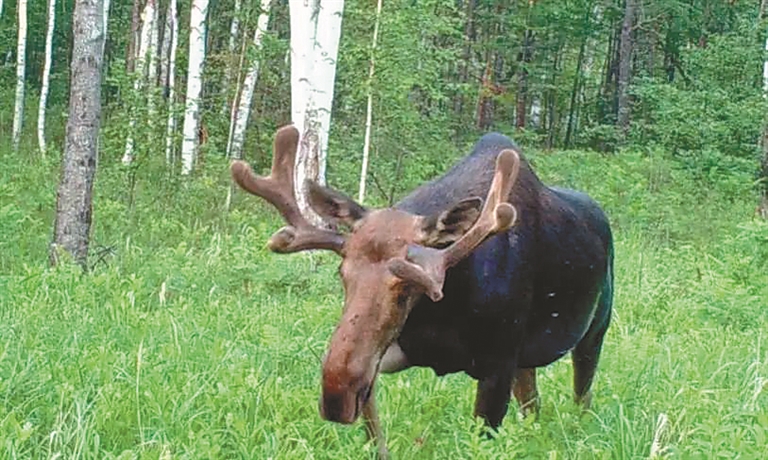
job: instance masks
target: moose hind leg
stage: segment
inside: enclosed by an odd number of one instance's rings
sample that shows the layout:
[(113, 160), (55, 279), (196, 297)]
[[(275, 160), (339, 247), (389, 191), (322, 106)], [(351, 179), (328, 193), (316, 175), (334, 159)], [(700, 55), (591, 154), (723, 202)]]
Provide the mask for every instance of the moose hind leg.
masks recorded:
[(537, 388), (536, 379), (536, 368), (525, 368), (527, 369), (517, 368), (515, 372), (512, 383), (512, 392), (519, 405), (519, 409), (523, 416), (526, 417), (532, 414), (538, 416), (540, 409), (540, 400)]
[(585, 335), (572, 351), (572, 356), (574, 372), (574, 401), (586, 410), (590, 408), (592, 397), (591, 387), (599, 359), (604, 337), (610, 322), (611, 311), (610, 295), (601, 298), (599, 307), (592, 324)]
[(498, 428), (506, 414), (511, 396), (510, 389), (512, 382), (512, 375), (506, 373), (489, 376), (478, 381), (474, 413), (475, 416), (483, 418), (487, 426), (493, 429)]

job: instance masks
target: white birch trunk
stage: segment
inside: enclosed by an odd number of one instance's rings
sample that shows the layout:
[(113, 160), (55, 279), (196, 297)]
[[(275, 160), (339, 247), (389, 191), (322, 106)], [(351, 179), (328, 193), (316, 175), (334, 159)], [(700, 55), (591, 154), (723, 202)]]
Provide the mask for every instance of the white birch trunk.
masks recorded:
[(149, 0), (146, 5), (152, 5), (152, 6), (147, 13), (149, 17), (148, 33), (147, 33), (149, 40), (147, 52), (147, 68), (146, 72), (147, 78), (147, 82), (151, 85), (156, 85), (157, 79), (158, 60), (159, 50), (159, 9), (157, 3), (156, 5), (157, 0)]
[(171, 8), (172, 9), (171, 1), (169, 2), (163, 27), (163, 38), (160, 45), (159, 56), (159, 73), (158, 78), (159, 86), (165, 90), (168, 88), (168, 70), (170, 58), (171, 41), (173, 32), (172, 31), (173, 26), (172, 21), (173, 20)]
[[(763, 93), (764, 91), (763, 97), (768, 99), (768, 59), (765, 58), (763, 66)], [(766, 37), (764, 44), (764, 50), (768, 53), (768, 37)]]
[(308, 205), (303, 188), (305, 180), (312, 180), (324, 185), (325, 178), (328, 138), (330, 126), (336, 64), (344, 3), (343, 0), (317, 0), (310, 2), (303, 0), (290, 0), (291, 44), (291, 92), (292, 120), (301, 134), (297, 156), (295, 177), (297, 201), (302, 212), (312, 223), (319, 224), (321, 220)]
[[(147, 66), (151, 61), (150, 57), (152, 41), (151, 39), (155, 14), (155, 0), (148, 0), (141, 14), (141, 28), (139, 36), (138, 52), (136, 62), (136, 70), (134, 76), (134, 98), (139, 99), (141, 90), (143, 89), (145, 81), (148, 77), (148, 70)], [(132, 115), (129, 121), (129, 126), (124, 155), (121, 162), (126, 165), (132, 163), (134, 156), (134, 142), (133, 133), (136, 128), (136, 122), (135, 115)]]
[(382, 0), (377, 0), (377, 6), (374, 27), (370, 60), (369, 67), (369, 74), (367, 102), (366, 120), (362, 162), (358, 198), (358, 203), (363, 204), (366, 190), (366, 183), (369, 160), (370, 143), (372, 126), (373, 81), (375, 69), (375, 53), (377, 45), (379, 27), (382, 5)]
[(185, 115), (183, 129), (183, 136), (181, 156), (182, 160), (182, 175), (189, 175), (192, 171), (197, 157), (198, 141), (198, 134), (200, 119), (200, 97), (202, 89), (202, 74), (205, 52), (206, 19), (209, 0), (192, 0), (190, 19), (189, 54), (185, 108)]
[(174, 145), (173, 140), (176, 127), (176, 121), (174, 112), (175, 98), (175, 79), (176, 57), (178, 42), (178, 23), (177, 4), (176, 0), (170, 0), (168, 15), (171, 19), (170, 26), (171, 41), (170, 46), (168, 64), (168, 116), (166, 130), (166, 161), (168, 164), (172, 163), (174, 156)]
[(227, 156), (231, 157), (233, 137), (236, 123), (237, 114), (239, 107), (239, 103), (240, 99), (242, 82), (240, 76), (245, 63), (244, 63), (246, 56), (248, 43), (247, 38), (243, 37), (239, 60), (236, 74), (237, 76), (234, 96), (229, 108), (229, 116), (230, 120), (229, 125), (226, 152)]
[(3, 9), (3, 0), (0, 0), (0, 18), (2, 17)]
[[(230, 153), (230, 157), (239, 159), (242, 158), (242, 149), (244, 142), (246, 129), (250, 113), (251, 105), (258, 77), (260, 66), (260, 62), (257, 56), (251, 63), (244, 80), (242, 91), (240, 95), (238, 107), (235, 117)], [(261, 12), (257, 21), (257, 27), (254, 34), (253, 43), (255, 49), (260, 51), (262, 44), (262, 38), (267, 29), (269, 20), (271, 0), (262, 0), (261, 5)]]
[[(240, 24), (240, 17), (242, 6), (242, 0), (235, 0), (233, 16), (231, 21), (229, 39), (228, 43), (229, 61), (233, 60), (233, 56), (235, 55), (237, 46), (237, 39), (239, 34)], [(226, 113), (229, 108), (228, 104), (230, 89), (233, 77), (233, 65), (231, 64), (225, 66), (225, 73), (222, 87), (222, 91), (224, 102), (223, 113)], [(235, 100), (237, 92), (233, 98), (232, 106), (234, 111)]]
[(55, 10), (56, 0), (48, 0), (48, 17), (45, 48), (45, 57), (41, 93), (39, 102), (38, 117), (38, 127), (37, 131), (39, 147), (41, 154), (45, 155), (46, 150), (45, 131), (45, 119), (50, 80), (50, 74), (52, 58), (52, 42), (55, 23)]
[(17, 8), (18, 16), (17, 62), (15, 103), (13, 127), (13, 144), (14, 150), (18, 150), (19, 146), (24, 113), (25, 81), (25, 58), (27, 34), (27, 0), (18, 0)]
[(541, 127), (541, 111), (542, 113), (541, 102), (538, 95), (533, 98), (531, 105), (530, 124), (535, 130)]

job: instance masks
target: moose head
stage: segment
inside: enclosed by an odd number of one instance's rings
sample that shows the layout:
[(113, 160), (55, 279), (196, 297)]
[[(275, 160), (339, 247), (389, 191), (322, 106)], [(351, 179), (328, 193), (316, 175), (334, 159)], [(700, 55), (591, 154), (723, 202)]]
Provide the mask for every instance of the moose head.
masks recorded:
[(411, 309), (422, 295), (427, 295), (434, 303), (441, 300), (446, 271), (468, 255), (489, 236), (509, 229), (515, 223), (517, 211), (506, 201), (519, 171), (519, 156), (512, 150), (504, 150), (498, 155), (493, 180), (485, 201), (479, 197), (467, 198), (434, 216), (419, 216), (395, 209), (367, 209), (343, 194), (310, 181), (304, 184), (310, 206), (322, 217), (348, 231), (342, 232), (313, 226), (300, 212), (294, 193), (294, 167), (299, 135), (296, 127), (286, 126), (277, 131), (274, 142), (274, 155), (270, 177), (257, 177), (247, 163), (237, 160), (230, 166), (233, 179), (243, 189), (266, 200), (278, 210), (288, 225), (277, 231), (268, 242), (269, 249), (280, 254), (316, 249), (332, 250), (342, 258), (339, 272), (345, 291), (343, 315), (333, 335), (323, 365), (320, 411), (323, 418), (340, 423), (352, 423), (358, 418), (371, 393), (384, 353), (399, 334)]

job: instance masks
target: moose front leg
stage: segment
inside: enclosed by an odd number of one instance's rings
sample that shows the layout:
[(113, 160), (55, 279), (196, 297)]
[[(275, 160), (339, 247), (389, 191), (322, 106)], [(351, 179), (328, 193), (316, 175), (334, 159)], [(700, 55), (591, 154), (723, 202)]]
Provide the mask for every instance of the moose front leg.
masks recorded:
[(366, 432), (368, 439), (372, 441), (376, 444), (378, 457), (379, 460), (389, 460), (389, 453), (386, 444), (386, 440), (381, 425), (375, 401), (374, 393), (372, 388), (370, 397), (363, 407), (363, 415)]
[[(367, 437), (375, 442), (377, 446), (379, 460), (385, 460), (389, 458), (389, 454), (386, 445), (386, 440), (381, 426), (375, 401), (375, 395), (374, 390), (372, 387), (370, 397), (363, 407), (363, 415)], [(384, 374), (391, 373), (395, 373), (410, 367), (408, 360), (398, 343), (395, 340), (387, 349), (382, 357), (379, 367), (379, 372)]]
[(511, 396), (510, 391), (513, 378), (512, 372), (504, 372), (487, 377), (478, 381), (474, 415), (483, 418), (487, 426), (495, 430), (501, 423), (506, 414)]

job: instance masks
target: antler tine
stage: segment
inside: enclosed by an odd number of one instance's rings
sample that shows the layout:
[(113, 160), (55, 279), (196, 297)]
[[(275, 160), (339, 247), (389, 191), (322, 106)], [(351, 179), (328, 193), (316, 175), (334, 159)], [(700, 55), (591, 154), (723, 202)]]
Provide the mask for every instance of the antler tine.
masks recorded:
[(515, 222), (517, 215), (515, 208), (506, 201), (519, 173), (520, 162), (518, 153), (513, 150), (507, 149), (499, 153), (496, 160), (496, 166), (493, 180), (480, 216), (471, 229), (452, 245), (442, 250), (444, 268), (446, 269), (454, 265), (464, 258), (490, 235), (504, 231), (510, 228)]
[(295, 157), (299, 139), (299, 132), (292, 124), (279, 129), (275, 135), (271, 173), (268, 177), (261, 177), (254, 174), (251, 168), (245, 161), (234, 161), (231, 166), (231, 172), (234, 180), (245, 190), (264, 199), (275, 206), (287, 223), (297, 228), (302, 228), (310, 226), (308, 222), (302, 215), (296, 202), (294, 188), (294, 171)]
[(230, 167), (233, 180), (245, 190), (264, 199), (275, 207), (289, 226), (281, 228), (269, 239), (268, 246), (273, 252), (288, 253), (311, 249), (326, 249), (341, 253), (345, 238), (339, 233), (315, 227), (304, 218), (299, 209), (294, 192), (294, 172), (295, 158), (299, 140), (299, 132), (292, 124), (281, 128), (276, 132), (273, 149), (273, 161), (270, 175), (266, 177), (257, 176), (246, 162), (234, 161)]

